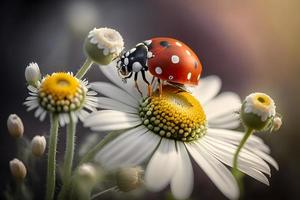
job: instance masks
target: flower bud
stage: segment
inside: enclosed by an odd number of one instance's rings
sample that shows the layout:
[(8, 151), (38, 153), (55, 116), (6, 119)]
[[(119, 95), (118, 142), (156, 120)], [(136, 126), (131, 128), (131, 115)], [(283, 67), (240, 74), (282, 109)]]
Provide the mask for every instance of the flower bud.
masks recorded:
[(16, 159), (11, 160), (9, 164), (10, 166), (10, 170), (13, 176), (18, 180), (22, 180), (26, 177), (27, 171), (25, 166), (22, 161), (19, 160), (15, 158)]
[(124, 168), (120, 169), (117, 173), (117, 178), (116, 176), (117, 181), (117, 185), (120, 190), (124, 192), (128, 192), (132, 190), (136, 189), (141, 186), (142, 182), (143, 182), (142, 177), (143, 171), (141, 167), (132, 167), (130, 168)]
[(106, 65), (108, 64), (116, 57), (120, 54), (124, 47), (124, 44), (123, 39), (119, 32), (113, 29), (107, 28), (100, 28), (98, 29), (94, 28), (94, 29), (90, 31), (85, 41), (84, 48), (85, 52), (90, 59), (94, 62), (102, 65)]
[(281, 128), (282, 124), (282, 119), (279, 117), (275, 117), (273, 121), (273, 125), (272, 130), (277, 131)]
[(38, 157), (40, 157), (44, 154), (46, 147), (46, 140), (44, 136), (37, 136), (39, 135), (36, 136), (32, 139), (31, 144), (32, 154)]
[(23, 136), (24, 130), (24, 126), (22, 121), (16, 114), (13, 114), (9, 115), (7, 122), (8, 132), (9, 130), (10, 135), (14, 137), (15, 138), (19, 138)]
[(36, 86), (38, 81), (41, 79), (41, 75), (40, 70), (37, 63), (31, 63), (26, 67), (25, 72), (25, 76), (27, 83), (31, 85)]
[(78, 172), (77, 172), (80, 177), (83, 178), (90, 179), (94, 179), (97, 175), (96, 170), (92, 164), (83, 164), (78, 168)]
[(245, 99), (242, 105), (241, 112), (241, 118), (245, 126), (251, 129), (257, 130), (259, 131), (263, 130), (269, 126), (273, 119), (276, 113), (276, 107), (274, 101), (267, 95), (263, 93), (253, 93), (248, 96)]

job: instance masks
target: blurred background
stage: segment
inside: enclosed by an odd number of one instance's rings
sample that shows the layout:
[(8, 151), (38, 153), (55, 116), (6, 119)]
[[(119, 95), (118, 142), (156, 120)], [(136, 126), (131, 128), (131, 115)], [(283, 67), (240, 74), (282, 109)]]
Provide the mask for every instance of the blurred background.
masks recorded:
[[(277, 104), (278, 110), (283, 116), (284, 125), (279, 132), (271, 134), (259, 134), (270, 147), (272, 151), (272, 155), (278, 162), (280, 166), (280, 172), (273, 170), (269, 188), (251, 178), (245, 178), (245, 199), (300, 199), (299, 189), (300, 185), (300, 135), (298, 131), (300, 116), (299, 101), (300, 103), (300, 1), (294, 0), (274, 0), (270, 1), (252, 0), (239, 1), (235, 0), (220, 1), (216, 0), (165, 0), (161, 1), (133, 0), (68, 0), (64, 1), (46, 0), (11, 0), (6, 2), (1, 0), (0, 24), (1, 30), (1, 72), (0, 145), (0, 199), (2, 199), (4, 189), (10, 178), (8, 162), (15, 157), (16, 149), (16, 142), (7, 134), (6, 121), (9, 113), (16, 113), (22, 118), (25, 126), (25, 134), (30, 138), (37, 134), (46, 134), (49, 127), (48, 122), (42, 123), (35, 119), (32, 113), (25, 112), (25, 108), (22, 104), (27, 95), (24, 74), (24, 70), (28, 63), (33, 61), (38, 63), (43, 74), (59, 71), (76, 71), (85, 60), (82, 48), (84, 38), (91, 28), (105, 26), (114, 28), (122, 34), (127, 49), (133, 47), (136, 43), (155, 36), (165, 36), (172, 37), (185, 42), (196, 52), (204, 66), (203, 76), (215, 74), (221, 77), (223, 81), (223, 91), (229, 90), (236, 92), (243, 98), (248, 94), (255, 91), (265, 92), (272, 96)], [(199, 169), (195, 178), (195, 185), (191, 199), (225, 199), (222, 195)], [(103, 76), (95, 66), (87, 75), (90, 81), (104, 80)], [(78, 143), (89, 130), (81, 129), (78, 133)], [(37, 195), (42, 194), (45, 186), (41, 183), (36, 189)], [(64, 135), (59, 140), (59, 153), (63, 152)], [(160, 194), (149, 193), (148, 198), (153, 199), (161, 199)], [(41, 179), (44, 180), (45, 173), (43, 170)], [(45, 157), (42, 162), (47, 162)]]

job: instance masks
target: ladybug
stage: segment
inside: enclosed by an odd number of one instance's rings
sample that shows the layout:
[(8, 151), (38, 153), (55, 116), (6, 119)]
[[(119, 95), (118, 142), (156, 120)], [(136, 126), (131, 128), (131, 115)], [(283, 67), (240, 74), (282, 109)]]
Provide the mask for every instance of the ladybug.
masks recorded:
[(153, 75), (153, 80), (157, 78), (159, 85), (159, 92), (162, 93), (162, 85), (164, 81), (182, 88), (186, 85), (197, 85), (200, 79), (202, 69), (202, 65), (197, 56), (189, 47), (182, 42), (172, 38), (161, 37), (148, 40), (138, 44), (133, 48), (126, 52), (122, 53), (117, 63), (118, 72), (126, 83), (126, 79), (130, 78), (134, 75), (135, 84), (140, 93), (141, 93), (137, 84), (138, 73), (141, 73), (143, 79), (148, 86), (148, 95), (151, 96), (152, 92), (152, 88), (150, 82), (146, 79), (145, 72), (148, 71)]

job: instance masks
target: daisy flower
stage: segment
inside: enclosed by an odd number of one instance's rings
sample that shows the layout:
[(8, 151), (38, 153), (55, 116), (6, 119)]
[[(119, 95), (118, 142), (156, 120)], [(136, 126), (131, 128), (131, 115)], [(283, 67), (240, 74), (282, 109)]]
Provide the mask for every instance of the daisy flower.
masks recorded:
[(87, 111), (95, 111), (97, 106), (97, 98), (94, 96), (97, 94), (95, 91), (89, 90), (90, 86), (86, 80), (80, 80), (74, 77), (72, 73), (60, 72), (59, 73), (55, 73), (46, 76), (42, 79), (40, 84), (36, 87), (29, 85), (28, 88), (30, 96), (25, 99), (27, 100), (23, 103), (28, 107), (27, 111), (35, 110), (34, 115), (42, 121), (44, 120), (48, 112), (58, 114), (59, 122), (61, 126), (69, 123), (71, 118), (76, 123), (78, 119), (82, 120), (90, 113)]
[[(105, 96), (98, 99), (100, 105), (104, 110), (93, 113), (86, 118), (84, 125), (95, 131), (112, 131), (123, 130), (121, 134), (103, 147), (95, 156), (95, 160), (99, 162), (107, 169), (113, 170), (122, 167), (136, 166), (147, 161), (147, 166), (145, 172), (145, 183), (148, 189), (155, 191), (160, 191), (169, 185), (174, 196), (178, 199), (185, 199), (189, 197), (193, 188), (194, 176), (191, 162), (192, 158), (222, 193), (229, 199), (238, 199), (239, 191), (235, 178), (226, 166), (232, 167), (234, 154), (244, 133), (231, 130), (239, 126), (239, 117), (234, 113), (241, 108), (241, 99), (233, 92), (224, 92), (218, 95), (221, 85), (220, 79), (213, 75), (200, 80), (200, 84), (189, 93), (165, 85), (161, 98), (156, 92), (149, 98), (141, 97), (134, 86), (130, 79), (127, 84), (122, 83), (115, 69), (115, 63), (110, 66), (100, 68), (109, 80), (115, 83), (99, 82), (91, 84), (93, 89)], [(259, 137), (251, 135), (238, 157), (238, 169), (244, 173), (268, 185), (268, 179), (265, 175), (270, 175), (269, 163), (278, 169), (276, 161), (269, 156), (270, 150)], [(147, 89), (143, 88), (142, 93), (146, 95)]]

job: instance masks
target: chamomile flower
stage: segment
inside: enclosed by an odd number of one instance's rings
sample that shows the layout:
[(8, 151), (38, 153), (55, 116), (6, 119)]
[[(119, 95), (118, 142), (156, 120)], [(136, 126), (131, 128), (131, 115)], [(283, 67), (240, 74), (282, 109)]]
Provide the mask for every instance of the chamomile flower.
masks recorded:
[[(225, 92), (218, 95), (221, 85), (220, 79), (214, 75), (200, 80), (200, 84), (190, 93), (168, 86), (164, 86), (162, 96), (155, 92), (148, 98), (141, 97), (130, 79), (127, 84), (123, 84), (113, 66), (99, 68), (114, 84), (103, 82), (92, 83), (92, 88), (107, 97), (99, 97), (99, 105), (104, 109), (88, 116), (83, 124), (95, 131), (114, 131), (125, 130), (121, 134), (102, 148), (95, 156), (95, 160), (99, 162), (107, 169), (113, 170), (122, 167), (136, 166), (149, 160), (145, 172), (145, 184), (151, 191), (160, 191), (169, 185), (174, 196), (178, 199), (185, 199), (189, 197), (193, 189), (194, 175), (191, 162), (192, 158), (223, 194), (230, 199), (237, 199), (239, 195), (239, 190), (235, 179), (229, 170), (225, 165), (232, 167), (234, 155), (238, 145), (244, 134), (241, 132), (230, 130), (239, 126), (239, 117), (235, 112), (240, 109), (241, 100), (235, 93)], [(269, 163), (278, 169), (277, 163), (269, 154), (270, 150), (258, 136), (251, 135), (238, 159), (238, 167), (240, 171), (268, 185), (268, 179), (265, 174), (270, 175)], [(147, 94), (146, 88), (143, 88), (142, 93)]]
[(58, 114), (59, 120), (60, 125), (63, 126), (69, 123), (71, 118), (74, 122), (78, 122), (78, 117), (81, 121), (90, 113), (87, 111), (95, 111), (97, 106), (97, 98), (94, 96), (97, 94), (95, 91), (89, 90), (90, 86), (86, 80), (80, 80), (74, 77), (72, 73), (60, 72), (49, 75), (44, 77), (38, 87), (28, 86), (29, 95), (24, 103), (28, 108), (27, 110), (30, 111), (36, 109), (34, 115), (42, 121), (46, 118), (47, 113), (51, 113)]

